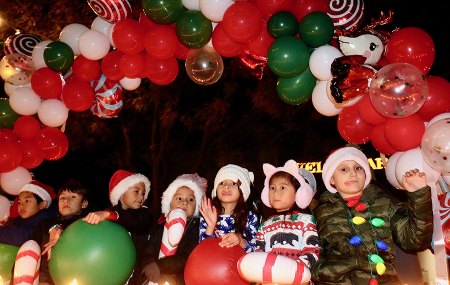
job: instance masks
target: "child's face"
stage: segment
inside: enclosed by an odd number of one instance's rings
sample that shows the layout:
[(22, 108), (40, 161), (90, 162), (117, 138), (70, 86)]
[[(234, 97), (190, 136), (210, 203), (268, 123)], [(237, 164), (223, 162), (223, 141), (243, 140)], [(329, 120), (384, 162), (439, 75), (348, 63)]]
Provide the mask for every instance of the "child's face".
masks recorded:
[(33, 216), (38, 213), (41, 209), (45, 209), (47, 205), (47, 201), (42, 201), (42, 202), (38, 204), (38, 203), (32, 192), (26, 191), (24, 191), (19, 194), (18, 201), (18, 211), (20, 216), (24, 219), (29, 218)]
[(240, 188), (239, 190), (240, 182), (240, 181), (235, 182), (229, 179), (228, 179), (221, 181), (218, 185), (216, 191), (218, 199), (223, 203), (237, 203), (240, 197), (241, 193)]
[(185, 186), (181, 186), (183, 187), (178, 188), (174, 195), (173, 196), (170, 205), (170, 209), (180, 208), (184, 210), (186, 212), (187, 218), (188, 219), (190, 219), (194, 213), (196, 208), (196, 201), (194, 191), (189, 188)]
[(58, 201), (58, 205), (60, 214), (64, 217), (72, 215), (77, 215), (81, 214), (82, 209), (87, 207), (88, 203), (84, 198), (83, 196), (77, 193), (72, 192), (65, 190), (63, 190), (59, 195)]
[(366, 177), (363, 167), (356, 162), (351, 160), (341, 162), (334, 172), (330, 180), (330, 184), (334, 186), (340, 195), (344, 198), (356, 196), (362, 194)]
[(272, 207), (279, 212), (288, 210), (292, 208), (295, 202), (295, 198), (296, 190), (294, 186), (290, 181), (283, 177), (275, 177), (270, 181), (269, 190), (269, 202)]
[(120, 197), (120, 201), (123, 209), (138, 209), (138, 208), (142, 207), (143, 203), (144, 203), (145, 191), (145, 186), (143, 182), (140, 182), (128, 188), (128, 190)]

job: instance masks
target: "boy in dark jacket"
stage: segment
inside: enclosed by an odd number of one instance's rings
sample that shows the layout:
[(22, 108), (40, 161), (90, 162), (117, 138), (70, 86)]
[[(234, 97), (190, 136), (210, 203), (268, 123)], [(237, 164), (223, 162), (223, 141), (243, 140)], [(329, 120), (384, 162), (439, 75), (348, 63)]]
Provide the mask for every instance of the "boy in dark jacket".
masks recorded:
[(407, 207), (374, 185), (369, 184), (371, 180), (371, 170), (366, 157), (362, 152), (354, 147), (343, 147), (331, 153), (323, 166), (322, 178), (328, 191), (321, 195), (318, 206), (314, 209), (319, 237), (322, 242), (321, 252), (319, 260), (312, 268), (312, 279), (315, 284), (371, 284), (400, 284), (394, 265), (395, 254), (394, 243), (406, 252), (415, 252), (424, 250), (431, 244), (433, 231), (432, 216), (432, 208), (430, 188), (426, 183), (425, 174), (416, 169), (408, 171), (404, 174), (402, 184), (407, 193), (408, 201)]

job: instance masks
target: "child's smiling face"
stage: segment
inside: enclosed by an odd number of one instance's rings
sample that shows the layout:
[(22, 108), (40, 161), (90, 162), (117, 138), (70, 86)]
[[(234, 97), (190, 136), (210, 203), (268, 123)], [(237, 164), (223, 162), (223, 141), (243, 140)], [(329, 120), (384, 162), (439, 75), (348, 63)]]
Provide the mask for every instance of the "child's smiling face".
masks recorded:
[(137, 209), (141, 208), (144, 202), (145, 196), (145, 185), (142, 181), (128, 188), (128, 190), (120, 197), (120, 201), (123, 209)]
[(366, 177), (366, 175), (363, 167), (354, 160), (349, 160), (341, 162), (335, 170), (330, 180), (330, 184), (336, 188), (336, 189), (343, 198), (352, 197), (362, 194)]

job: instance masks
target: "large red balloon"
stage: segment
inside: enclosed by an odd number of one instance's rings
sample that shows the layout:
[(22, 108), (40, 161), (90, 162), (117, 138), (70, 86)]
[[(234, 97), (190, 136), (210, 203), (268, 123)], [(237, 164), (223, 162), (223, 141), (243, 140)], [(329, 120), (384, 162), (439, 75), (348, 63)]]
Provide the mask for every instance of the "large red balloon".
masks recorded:
[(266, 24), (263, 24), (264, 27), (262, 28), (260, 33), (253, 39), (246, 46), (251, 54), (258, 56), (267, 57), (269, 46), (276, 40), (269, 33), (267, 27), (266, 29)]
[(292, 9), (290, 10), (292, 14), (294, 14), (300, 23), (304, 16), (310, 13), (315, 11), (326, 12), (328, 11), (328, 5), (327, 0), (295, 0)]
[(178, 64), (177, 60), (173, 57), (166, 60), (159, 60), (146, 55), (144, 71), (147, 76), (149, 80), (156, 84), (161, 85), (166, 85), (172, 83), (176, 78), (178, 74), (179, 70)]
[(78, 55), (74, 60), (72, 67), (73, 74), (74, 74), (80, 79), (86, 81), (91, 81), (99, 78), (101, 74), (100, 73), (100, 65), (99, 61), (95, 60), (92, 60), (88, 59), (81, 55)]
[(229, 248), (223, 248), (218, 245), (222, 238), (208, 238), (199, 243), (190, 254), (185, 267), (184, 273), (184, 277), (186, 285), (199, 285), (222, 284), (234, 284), (238, 285), (249, 284), (240, 278), (237, 268), (237, 263), (238, 259), (247, 253), (240, 247), (236, 246)]
[(434, 61), (435, 55), (435, 45), (430, 35), (422, 29), (413, 27), (408, 27), (400, 29), (392, 35), (386, 46), (386, 57), (390, 63), (408, 63), (418, 67), (425, 75), (429, 72)]
[(6, 141), (13, 142), (13, 143), (17, 142), (18, 138), (17, 136), (12, 129), (8, 128), (0, 128), (0, 142), (2, 141)]
[(50, 160), (57, 160), (63, 157), (67, 153), (69, 144), (67, 136), (60, 130), (56, 128), (52, 127), (46, 127), (40, 131), (39, 135), (35, 138), (37, 145), (43, 153), (45, 159)]
[(339, 133), (343, 139), (351, 143), (356, 144), (360, 144), (365, 143), (369, 141), (373, 126), (369, 125), (362, 119), (359, 113), (357, 103), (356, 105), (350, 106), (343, 108), (341, 112), (338, 116), (337, 124)]
[(124, 19), (117, 22), (114, 27), (112, 31), (112, 38), (116, 48), (121, 51), (125, 53), (129, 53), (133, 54), (141, 52), (144, 48), (144, 40), (145, 34), (144, 25), (140, 24), (139, 22), (132, 19)]
[(23, 155), (21, 163), (21, 167), (22, 166), (27, 169), (31, 169), (35, 168), (41, 164), (44, 159), (44, 155), (42, 151), (38, 146), (35, 140), (22, 140), (18, 142), (18, 145), (21, 150)]
[(102, 60), (101, 65), (101, 70), (105, 77), (109, 79), (114, 81), (118, 81), (124, 77), (123, 73), (120, 69), (120, 61), (124, 53), (118, 50), (117, 50), (109, 52)]
[(57, 98), (60, 96), (62, 89), (62, 82), (60, 74), (47, 67), (42, 67), (44, 68), (40, 68), (33, 72), (31, 79), (31, 86), (34, 92), (39, 96), (44, 99), (52, 99)]
[(120, 60), (119, 62), (119, 66), (120, 70), (124, 75), (125, 77), (130, 78), (137, 78), (141, 77), (144, 67), (144, 60), (145, 52), (142, 52), (138, 54), (124, 54)]
[(391, 146), (395, 148), (399, 151), (405, 151), (420, 146), (423, 135), (425, 131), (425, 126), (423, 120), (417, 114), (413, 114), (413, 115), (403, 118), (387, 119), (385, 125), (385, 136), (386, 140)]
[(374, 148), (379, 152), (388, 155), (397, 152), (397, 150), (389, 144), (386, 140), (384, 132), (385, 132), (385, 127), (384, 123), (379, 125), (375, 126), (372, 131), (370, 136), (370, 140)]
[(274, 14), (281, 11), (291, 11), (292, 6), (293, 8), (293, 3), (298, 1), (288, 0), (256, 0), (256, 4), (261, 12), (262, 16), (266, 21)]
[(37, 136), (40, 130), (40, 124), (38, 120), (32, 116), (20, 116), (15, 122), (13, 127), (14, 131), (15, 134), (21, 139), (32, 139)]
[(262, 16), (260, 12), (255, 5), (249, 2), (234, 2), (225, 12), (222, 20), (224, 31), (228, 38), (234, 41), (239, 43), (246, 44), (251, 40), (258, 35), (261, 29), (263, 22)]
[(217, 53), (222, 56), (227, 57), (234, 57), (239, 55), (242, 51), (244, 47), (244, 45), (240, 43), (238, 43), (232, 40), (224, 33), (223, 28), (223, 24), (219, 23), (218, 23), (214, 30), (213, 34), (212, 35), (212, 44)]
[(157, 25), (146, 32), (144, 40), (145, 49), (151, 56), (155, 58), (164, 60), (174, 56), (178, 48), (178, 39), (175, 28), (173, 26), (161, 25)]
[(65, 85), (62, 92), (62, 100), (67, 107), (68, 108), (73, 111), (80, 112), (87, 110), (94, 104), (94, 95), (95, 97), (94, 91), (89, 82), (81, 80), (75, 77), (68, 81)]
[(428, 88), (428, 94), (425, 103), (417, 113), (424, 121), (428, 121), (437, 115), (443, 113), (450, 112), (450, 82), (444, 78), (437, 76), (431, 76), (427, 78)]
[(6, 141), (0, 141), (0, 173), (12, 171), (20, 165), (22, 158), (22, 153), (17, 143), (10, 142)]
[(362, 119), (367, 123), (375, 126), (381, 124), (385, 122), (387, 118), (382, 115), (377, 111), (376, 111), (371, 102), (370, 97), (371, 96), (366, 95), (362, 97), (362, 99), (357, 103), (358, 107), (359, 113)]

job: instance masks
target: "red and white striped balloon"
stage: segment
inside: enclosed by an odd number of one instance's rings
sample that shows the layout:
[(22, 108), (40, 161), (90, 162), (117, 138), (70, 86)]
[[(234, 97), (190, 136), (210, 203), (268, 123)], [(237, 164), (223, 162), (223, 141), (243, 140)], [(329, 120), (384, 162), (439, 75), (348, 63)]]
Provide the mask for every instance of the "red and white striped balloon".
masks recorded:
[(351, 32), (358, 30), (362, 23), (364, 19), (364, 4), (363, 0), (328, 0), (328, 9), (327, 13), (331, 18), (336, 28), (341, 28)]
[(98, 16), (104, 20), (110, 23), (115, 23), (121, 20), (131, 17), (132, 11), (130, 3), (126, 0), (88, 0), (88, 4), (95, 13)]
[(103, 75), (97, 80), (91, 81), (91, 85), (93, 86), (95, 93), (95, 102), (91, 109), (92, 113), (97, 116), (101, 118), (112, 118), (117, 117), (119, 113), (123, 106), (123, 89), (121, 85), (116, 81), (110, 80)]
[(186, 222), (187, 218), (186, 213), (183, 209), (175, 208), (168, 213), (164, 227), (163, 235), (159, 254), (159, 258), (173, 255), (177, 252), (178, 245), (184, 233), (186, 226)]
[(39, 284), (40, 260), (41, 249), (38, 243), (33, 240), (28, 240), (20, 247), (18, 252), (16, 258), (14, 269), (14, 274), (13, 285), (35, 285)]

